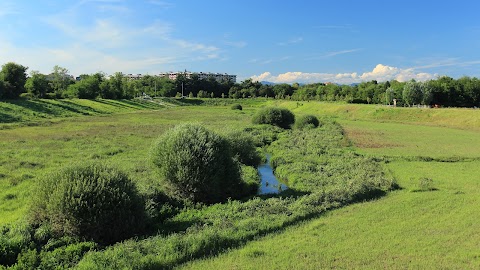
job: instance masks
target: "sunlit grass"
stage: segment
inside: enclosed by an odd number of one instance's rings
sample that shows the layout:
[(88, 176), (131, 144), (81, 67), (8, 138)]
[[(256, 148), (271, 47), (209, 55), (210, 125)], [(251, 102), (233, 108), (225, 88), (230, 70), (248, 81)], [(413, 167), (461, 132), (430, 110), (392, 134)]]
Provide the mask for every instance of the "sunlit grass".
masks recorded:
[[(480, 202), (480, 183), (477, 176), (480, 172), (480, 162), (451, 163), (398, 162), (388, 165), (405, 189), (393, 192), (381, 199), (349, 206), (328, 213), (322, 217), (260, 240), (249, 243), (242, 248), (214, 258), (189, 263), (183, 268), (190, 269), (365, 269), (477, 269), (480, 265), (478, 246), (480, 239), (477, 223), (477, 207)], [(438, 190), (429, 192), (411, 192), (420, 176), (431, 177)]]
[[(229, 128), (241, 127), (249, 124), (251, 111), (248, 106), (244, 112), (234, 111), (227, 107), (201, 107), (180, 107), (157, 110), (133, 110), (129, 112), (83, 117), (72, 117), (50, 123), (46, 126), (23, 126), (0, 130), (0, 148), (2, 152), (0, 159), (0, 225), (13, 222), (24, 215), (28, 205), (29, 195), (32, 186), (41, 175), (52, 170), (56, 170), (71, 163), (97, 159), (101, 159), (105, 162), (124, 169), (130, 173), (133, 179), (140, 183), (151, 180), (151, 174), (147, 173), (150, 164), (147, 158), (152, 142), (167, 129), (183, 122), (199, 122), (210, 128), (221, 132)], [(91, 105), (93, 101), (87, 101), (77, 100), (78, 103), (86, 102)]]

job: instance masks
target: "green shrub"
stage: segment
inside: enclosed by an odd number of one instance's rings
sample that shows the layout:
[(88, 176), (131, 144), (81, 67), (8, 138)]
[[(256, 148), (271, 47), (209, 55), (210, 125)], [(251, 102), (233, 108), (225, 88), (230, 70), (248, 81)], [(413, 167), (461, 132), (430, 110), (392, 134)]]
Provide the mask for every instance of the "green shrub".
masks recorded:
[(230, 197), (234, 199), (238, 197), (236, 190), (243, 184), (241, 180), (239, 164), (234, 161), (228, 141), (215, 133), (197, 124), (182, 124), (168, 131), (162, 136), (155, 143), (151, 153), (151, 158), (154, 165), (163, 179), (167, 193), (174, 197), (188, 200), (194, 202), (200, 202), (211, 203), (223, 201)]
[(278, 139), (278, 135), (284, 130), (276, 126), (266, 125), (258, 125), (256, 126), (248, 127), (243, 130), (243, 132), (247, 133), (251, 136), (255, 146), (258, 147), (263, 147), (269, 145), (274, 141)]
[(295, 128), (299, 129), (310, 128), (314, 128), (318, 127), (320, 123), (317, 117), (312, 115), (303, 115), (305, 116), (301, 116), (296, 120), (295, 124)]
[(241, 105), (239, 104), (233, 104), (231, 107), (232, 110), (242, 110), (243, 109)]
[(227, 139), (230, 145), (231, 150), (232, 154), (236, 157), (239, 162), (245, 165), (250, 166), (256, 166), (260, 164), (262, 159), (256, 149), (253, 139), (251, 135), (244, 132), (234, 132), (227, 135)]
[(434, 187), (433, 183), (433, 179), (425, 177), (421, 177), (418, 181), (418, 188), (413, 190), (414, 192), (418, 192), (433, 191), (438, 190)]
[(258, 171), (254, 167), (248, 166), (241, 166), (241, 173), (243, 182), (245, 182), (245, 188), (242, 192), (246, 195), (257, 194), (259, 188), (260, 182), (260, 177)]
[(277, 126), (286, 129), (290, 128), (295, 121), (295, 117), (293, 113), (287, 109), (283, 108), (271, 107), (267, 107), (260, 110), (254, 115), (252, 120), (254, 124), (268, 124)]
[(31, 235), (33, 230), (31, 226), (25, 222), (21, 221), (14, 224), (8, 226), (4, 226), (0, 227), (0, 265), (11, 265), (15, 263), (19, 254), (24, 250), (32, 249), (33, 243), (31, 240)]
[(64, 235), (78, 237), (85, 240), (92, 240), (104, 244), (110, 244), (132, 236), (142, 228), (144, 220), (144, 204), (133, 182), (123, 173), (116, 169), (93, 163), (85, 165), (76, 165), (57, 172), (41, 180), (37, 188), (32, 211), (35, 224), (48, 224), (56, 237)]

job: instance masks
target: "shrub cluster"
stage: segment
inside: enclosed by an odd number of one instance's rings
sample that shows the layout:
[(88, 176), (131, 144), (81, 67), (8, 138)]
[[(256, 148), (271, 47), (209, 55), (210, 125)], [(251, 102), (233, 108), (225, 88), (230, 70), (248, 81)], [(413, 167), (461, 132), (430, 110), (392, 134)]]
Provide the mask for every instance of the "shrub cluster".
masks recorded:
[(293, 113), (287, 109), (283, 108), (271, 107), (265, 107), (257, 112), (253, 117), (252, 120), (254, 124), (268, 124), (277, 126), (286, 129), (290, 128), (295, 121), (295, 117)]
[[(174, 197), (194, 202), (214, 203), (224, 201), (228, 198), (239, 198), (246, 194), (239, 194), (238, 190), (244, 190), (243, 185), (245, 184), (241, 179), (240, 164), (235, 160), (228, 140), (198, 124), (182, 124), (168, 131), (158, 139), (153, 148), (151, 155), (153, 163), (163, 181), (167, 193)], [(237, 145), (241, 146), (243, 141), (238, 141)], [(250, 158), (248, 152), (244, 158)]]
[(239, 104), (233, 104), (231, 107), (232, 110), (242, 110), (243, 109), (241, 105)]
[(257, 151), (255, 145), (252, 135), (245, 132), (232, 132), (226, 136), (227, 141), (228, 141), (230, 146), (231, 152), (237, 160), (241, 163), (245, 165), (254, 167), (260, 164), (262, 160), (260, 155)]
[(77, 165), (64, 169), (45, 178), (39, 182), (36, 195), (32, 209), (34, 224), (48, 225), (55, 236), (73, 236), (85, 240), (92, 240), (98, 243), (107, 244), (116, 242), (132, 236), (141, 229), (144, 222), (144, 204), (134, 184), (127, 175), (116, 169), (107, 167), (100, 164), (92, 163), (85, 165)]
[(295, 128), (299, 129), (310, 128), (314, 128), (318, 127), (320, 123), (317, 117), (312, 115), (305, 115), (298, 117), (296, 121), (295, 122)]

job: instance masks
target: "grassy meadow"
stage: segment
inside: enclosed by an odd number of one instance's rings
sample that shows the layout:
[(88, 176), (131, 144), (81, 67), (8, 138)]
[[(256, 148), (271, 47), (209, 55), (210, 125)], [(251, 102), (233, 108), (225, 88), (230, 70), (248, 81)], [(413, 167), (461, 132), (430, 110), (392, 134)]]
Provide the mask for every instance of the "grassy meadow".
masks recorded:
[[(136, 101), (84, 100), (37, 100), (0, 103), (0, 225), (14, 224), (25, 216), (34, 184), (39, 177), (69, 164), (92, 160), (99, 160), (123, 169), (136, 181), (140, 190), (147, 189), (156, 176), (151, 174), (148, 153), (154, 140), (168, 129), (182, 122), (197, 122), (222, 134), (250, 127), (252, 115), (262, 106), (279, 106), (288, 108), (297, 115), (310, 114), (318, 116), (324, 124), (316, 131), (279, 133), (276, 140), (268, 149), (276, 163), (277, 173), (288, 181), (294, 191), (285, 195), (257, 197), (244, 202), (236, 201), (205, 207), (194, 207), (169, 218), (157, 235), (140, 239), (132, 239), (105, 249), (88, 253), (78, 265), (78, 269), (103, 269), (107, 268), (140, 269), (182, 268), (193, 269), (406, 269), (476, 269), (480, 267), (480, 232), (476, 223), (478, 219), (477, 208), (480, 203), (480, 110), (448, 109), (390, 108), (375, 105), (361, 105), (315, 102), (302, 102), (256, 99), (240, 101), (243, 111), (229, 109), (233, 101), (196, 100), (192, 101), (161, 100), (157, 103)], [(385, 186), (392, 177), (401, 188), (383, 193), (377, 199), (364, 201), (361, 196), (365, 185)], [(432, 191), (425, 191), (421, 179), (428, 179)]]
[[(216, 257), (188, 263), (184, 269), (380, 269), (478, 269), (480, 265), (479, 248), (480, 236), (477, 224), (480, 186), (480, 157), (479, 124), (480, 114), (479, 110), (453, 109), (381, 108), (376, 105), (354, 105), (317, 103), (300, 105), (289, 103), (294, 112), (314, 112), (331, 115), (341, 123), (356, 152), (387, 160), (386, 167), (396, 179), (401, 188), (377, 200), (360, 203), (331, 211), (318, 218), (290, 228), (283, 232), (249, 243), (242, 248)], [(421, 181), (428, 177), (433, 191), (422, 191)]]

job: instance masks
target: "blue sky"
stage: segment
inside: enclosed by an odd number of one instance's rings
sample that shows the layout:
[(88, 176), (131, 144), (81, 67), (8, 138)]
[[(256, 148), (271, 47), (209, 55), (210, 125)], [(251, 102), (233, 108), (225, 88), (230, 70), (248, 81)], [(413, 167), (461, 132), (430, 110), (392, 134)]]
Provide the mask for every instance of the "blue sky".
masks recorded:
[(43, 0), (0, 0), (0, 64), (13, 61), (44, 73), (49, 73), (55, 64), (69, 69), (72, 75), (89, 74), (101, 71), (111, 75), (115, 72), (153, 74), (161, 72), (184, 70), (236, 74), (239, 81), (250, 78), (275, 82), (326, 82), (351, 83), (375, 79), (381, 81), (396, 79), (402, 81), (411, 79), (424, 80), (446, 75), (456, 78), (463, 76), (480, 77), (480, 1), (473, 0), (441, 1), (402, 0), (392, 1), (347, 1), (219, 0), (188, 1), (138, 0), (89, 0), (77, 1)]

